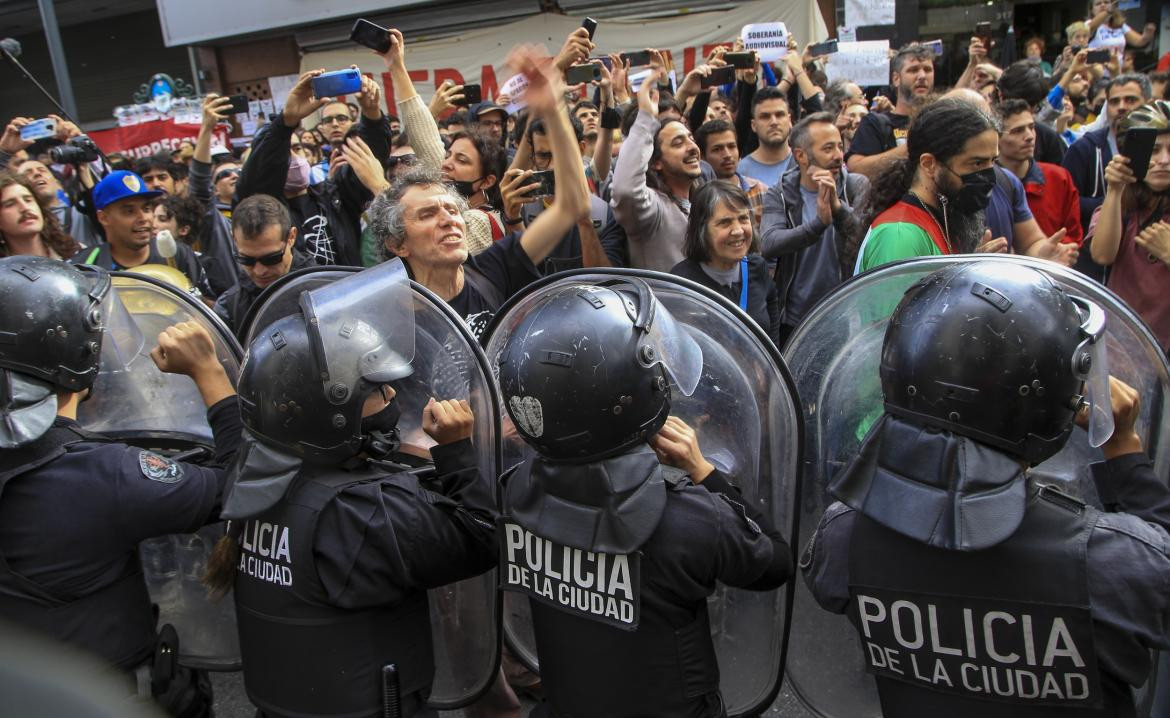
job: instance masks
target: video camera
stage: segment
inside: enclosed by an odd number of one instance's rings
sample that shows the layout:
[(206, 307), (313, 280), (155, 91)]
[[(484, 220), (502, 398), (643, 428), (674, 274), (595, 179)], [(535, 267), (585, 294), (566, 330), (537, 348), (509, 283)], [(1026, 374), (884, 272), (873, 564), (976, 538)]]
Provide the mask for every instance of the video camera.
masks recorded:
[(86, 135), (80, 135), (69, 139), (66, 143), (50, 148), (49, 153), (54, 163), (61, 164), (80, 164), (94, 161), (98, 159), (100, 155), (99, 147)]

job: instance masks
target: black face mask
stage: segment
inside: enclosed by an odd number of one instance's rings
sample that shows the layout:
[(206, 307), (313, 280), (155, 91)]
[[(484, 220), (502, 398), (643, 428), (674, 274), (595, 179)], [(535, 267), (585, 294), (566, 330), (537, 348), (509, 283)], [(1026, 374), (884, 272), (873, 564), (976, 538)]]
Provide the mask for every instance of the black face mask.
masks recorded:
[(945, 169), (958, 177), (962, 183), (960, 189), (952, 197), (948, 194), (947, 199), (952, 202), (959, 211), (967, 215), (971, 215), (987, 208), (991, 199), (991, 194), (996, 182), (996, 178), (994, 168), (988, 168), (963, 175), (959, 175), (944, 164)]
[(401, 413), (401, 409), (396, 397), (390, 400), (384, 408), (376, 413), (361, 419), (361, 430), (363, 437), (363, 449), (365, 453), (374, 458), (383, 458), (397, 451), (400, 445), (397, 426)]
[(396, 397), (388, 402), (383, 409), (374, 414), (361, 418), (361, 428), (363, 433), (380, 432), (390, 432), (395, 430), (401, 414), (401, 410)]
[(476, 191), (473, 187), (474, 183), (483, 179), (482, 177), (472, 181), (452, 180), (451, 183), (459, 194), (466, 199), (469, 199)]

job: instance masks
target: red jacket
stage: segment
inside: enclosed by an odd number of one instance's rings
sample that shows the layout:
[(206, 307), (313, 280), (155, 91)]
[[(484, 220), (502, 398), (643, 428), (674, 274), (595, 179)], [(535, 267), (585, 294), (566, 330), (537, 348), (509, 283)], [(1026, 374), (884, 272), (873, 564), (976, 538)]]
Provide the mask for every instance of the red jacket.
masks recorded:
[(1069, 172), (1059, 165), (1034, 161), (1022, 181), (1025, 187), (1027, 203), (1044, 234), (1048, 237), (1063, 227), (1068, 231), (1063, 242), (1081, 244), (1084, 236), (1080, 218), (1079, 194)]

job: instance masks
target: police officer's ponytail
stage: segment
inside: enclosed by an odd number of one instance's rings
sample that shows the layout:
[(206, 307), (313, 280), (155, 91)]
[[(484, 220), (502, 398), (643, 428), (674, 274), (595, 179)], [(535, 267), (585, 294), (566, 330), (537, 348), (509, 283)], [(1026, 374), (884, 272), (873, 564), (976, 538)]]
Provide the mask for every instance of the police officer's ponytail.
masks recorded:
[(233, 587), (239, 560), (239, 542), (244, 526), (244, 521), (227, 521), (225, 533), (217, 542), (208, 561), (207, 567), (202, 579), (203, 584), (210, 589), (211, 596), (218, 599), (223, 597)]

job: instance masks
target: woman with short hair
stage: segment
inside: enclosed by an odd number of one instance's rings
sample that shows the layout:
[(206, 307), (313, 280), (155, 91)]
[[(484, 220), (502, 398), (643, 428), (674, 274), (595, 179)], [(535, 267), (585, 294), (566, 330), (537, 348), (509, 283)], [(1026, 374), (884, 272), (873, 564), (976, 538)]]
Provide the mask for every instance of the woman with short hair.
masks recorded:
[(751, 204), (745, 192), (735, 184), (722, 180), (712, 180), (691, 194), (691, 208), (683, 247), (684, 259), (671, 269), (672, 274), (691, 280), (716, 292), (740, 307), (779, 348), (780, 310), (776, 286), (760, 253), (760, 243), (755, 229)]

